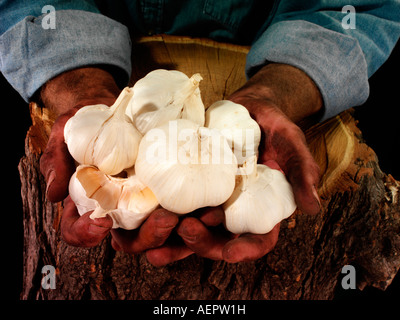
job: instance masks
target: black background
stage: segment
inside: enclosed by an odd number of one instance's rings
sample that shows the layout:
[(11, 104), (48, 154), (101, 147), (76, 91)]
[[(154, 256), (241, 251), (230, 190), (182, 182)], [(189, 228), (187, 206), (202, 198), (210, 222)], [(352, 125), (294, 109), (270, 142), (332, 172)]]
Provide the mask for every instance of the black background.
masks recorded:
[[(2, 229), (1, 264), (3, 269), (1, 275), (2, 290), (6, 299), (19, 300), (22, 280), (22, 258), (23, 236), (22, 213), (20, 181), (17, 167), (20, 159), (24, 154), (24, 140), (28, 129), (31, 123), (28, 106), (1, 75), (0, 77), (1, 109), (2, 114), (1, 133), (2, 139), (5, 143), (2, 149), (3, 176), (4, 190), (2, 194), (3, 208), (1, 213)], [(358, 125), (368, 145), (374, 149), (378, 156), (381, 169), (386, 173), (391, 174), (396, 180), (400, 180), (400, 172), (398, 156), (400, 151), (399, 94), (400, 49), (398, 44), (389, 59), (370, 79), (370, 97), (364, 105), (356, 108), (355, 116), (359, 121)], [(371, 299), (376, 302), (394, 298), (400, 299), (400, 275), (397, 275), (390, 287), (385, 292), (372, 288), (367, 288), (362, 291), (358, 290), (344, 290), (338, 287), (335, 300), (365, 301)]]

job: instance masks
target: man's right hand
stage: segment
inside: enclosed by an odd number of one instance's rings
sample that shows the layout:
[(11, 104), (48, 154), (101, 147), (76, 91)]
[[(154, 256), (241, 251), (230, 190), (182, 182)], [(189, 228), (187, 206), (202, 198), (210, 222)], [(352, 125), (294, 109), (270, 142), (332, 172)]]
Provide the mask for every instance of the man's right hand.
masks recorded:
[(48, 143), (40, 160), (40, 169), (46, 181), (46, 190), (47, 198), (52, 202), (64, 201), (64, 208), (61, 223), (62, 238), (68, 243), (75, 246), (90, 247), (95, 246), (105, 238), (111, 229), (112, 225), (112, 219), (108, 217), (93, 220), (89, 218), (90, 212), (80, 216), (73, 202), (68, 196), (68, 187), (70, 178), (75, 170), (75, 163), (69, 152), (64, 140), (64, 127), (69, 118), (73, 116), (81, 106), (96, 104), (104, 104), (111, 106), (116, 99), (120, 91), (111, 75), (107, 72), (98, 68), (82, 68), (65, 72), (46, 83), (42, 88), (40, 97), (44, 107), (49, 108), (57, 117), (51, 131)]

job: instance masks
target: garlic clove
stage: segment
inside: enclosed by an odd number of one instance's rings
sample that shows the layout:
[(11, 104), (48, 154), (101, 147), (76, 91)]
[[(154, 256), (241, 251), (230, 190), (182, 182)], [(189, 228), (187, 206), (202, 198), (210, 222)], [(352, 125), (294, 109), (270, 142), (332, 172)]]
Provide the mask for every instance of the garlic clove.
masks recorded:
[(133, 88), (135, 94), (128, 107), (126, 113), (132, 120), (140, 132), (144, 134), (149, 130), (158, 126), (170, 120), (181, 119), (188, 119), (202, 126), (204, 125), (205, 113), (205, 108), (201, 98), (199, 84), (202, 78), (199, 74), (195, 74), (190, 78), (180, 71), (174, 70), (157, 69), (149, 73), (143, 78), (137, 81)]
[(97, 201), (102, 208), (108, 210), (113, 209), (117, 207), (118, 199), (122, 191), (122, 187), (123, 179), (119, 178), (114, 178), (109, 176), (105, 174), (95, 167), (91, 166), (79, 166), (76, 171), (76, 177), (82, 187), (85, 191), (86, 196)]
[(75, 160), (80, 164), (95, 165), (102, 171), (107, 174), (112, 175), (118, 174), (124, 169), (132, 166), (136, 159), (139, 144), (142, 136), (130, 120), (124, 113), (133, 95), (133, 90), (127, 86), (121, 93), (114, 104), (110, 108), (104, 105), (98, 105), (86, 106), (82, 108), (72, 117), (67, 122), (64, 129), (64, 137), (70, 153)]
[(143, 138), (139, 147), (139, 151), (135, 167), (136, 173), (140, 180), (152, 190), (162, 207), (175, 213), (184, 214), (206, 206), (218, 206), (227, 200), (231, 194), (235, 185), (235, 176), (237, 169), (237, 162), (224, 137), (218, 131), (203, 127), (188, 120), (178, 119), (167, 123), (157, 128), (151, 129)]
[(113, 228), (136, 229), (158, 205), (157, 200), (151, 190), (142, 183), (139, 180), (134, 174), (128, 171), (128, 178), (113, 177), (105, 174), (95, 167), (88, 165), (79, 165), (70, 180), (69, 187), (69, 193), (77, 208), (80, 215), (93, 210), (90, 216), (91, 219), (100, 218), (109, 215), (113, 221)]
[(205, 117), (205, 126), (209, 128), (217, 128), (225, 136), (237, 159), (239, 165), (243, 164), (246, 159), (254, 155), (258, 156), (258, 149), (261, 138), (261, 131), (257, 122), (253, 119), (251, 117), (247, 109), (241, 105), (228, 100), (222, 100), (214, 103), (206, 110)]
[(229, 199), (222, 205), (225, 212), (225, 225), (227, 229), (233, 233), (239, 234), (248, 232), (255, 234), (265, 234), (272, 230), (275, 225), (284, 219), (288, 218), (295, 210), (296, 206), (293, 193), (292, 188), (282, 172), (257, 163), (255, 156), (246, 160), (243, 165), (238, 170), (240, 174), (237, 177), (235, 189)]
[(97, 200), (89, 198), (90, 197), (86, 196), (86, 192), (79, 181), (76, 177), (76, 172), (71, 176), (69, 184), (69, 194), (72, 200), (75, 204), (77, 208), (79, 214), (82, 215), (88, 212), (93, 211), (98, 207), (99, 207)]
[(118, 199), (122, 190), (122, 183), (123, 179), (110, 177), (97, 169), (96, 167), (88, 165), (79, 165), (69, 181), (69, 193), (78, 210), (78, 214), (82, 215), (89, 211), (93, 211), (89, 217), (93, 219), (105, 216), (109, 211), (114, 209), (117, 207)]
[(132, 230), (138, 228), (149, 215), (149, 213), (137, 212), (134, 214), (128, 209), (117, 208), (117, 209), (102, 212), (97, 215), (93, 213), (91, 216), (91, 218), (99, 217), (104, 217), (108, 215), (112, 218), (113, 222), (112, 229), (121, 228), (127, 230)]
[(118, 201), (118, 209), (113, 211), (113, 218), (118, 224), (122, 228), (129, 230), (137, 228), (159, 205), (158, 200), (150, 189), (139, 180), (136, 174), (131, 171), (128, 176), (128, 177), (124, 183), (122, 191)]
[(64, 128), (64, 139), (70, 153), (75, 160), (80, 164), (94, 164), (93, 152), (95, 141), (103, 123), (110, 117), (109, 107), (105, 105), (99, 104), (95, 105), (86, 106), (78, 110), (76, 114), (68, 120)]

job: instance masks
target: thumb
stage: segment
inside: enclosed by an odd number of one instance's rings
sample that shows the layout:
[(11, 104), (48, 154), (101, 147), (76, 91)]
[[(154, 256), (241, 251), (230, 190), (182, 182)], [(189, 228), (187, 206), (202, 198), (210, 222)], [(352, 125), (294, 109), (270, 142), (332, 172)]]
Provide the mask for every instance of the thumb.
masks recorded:
[(51, 202), (57, 202), (62, 200), (68, 196), (68, 186), (70, 178), (75, 170), (74, 160), (69, 154), (67, 146), (64, 141), (64, 127), (69, 118), (76, 113), (77, 109), (72, 109), (69, 112), (58, 117), (52, 128), (47, 146), (40, 160), (40, 170), (44, 177), (47, 185), (46, 189), (47, 197)]
[(296, 203), (301, 211), (308, 214), (316, 214), (320, 212), (321, 204), (316, 188), (319, 183), (319, 168), (310, 154), (305, 152), (300, 156), (292, 158), (286, 164), (287, 168), (285, 173), (286, 173), (288, 180), (292, 186)]

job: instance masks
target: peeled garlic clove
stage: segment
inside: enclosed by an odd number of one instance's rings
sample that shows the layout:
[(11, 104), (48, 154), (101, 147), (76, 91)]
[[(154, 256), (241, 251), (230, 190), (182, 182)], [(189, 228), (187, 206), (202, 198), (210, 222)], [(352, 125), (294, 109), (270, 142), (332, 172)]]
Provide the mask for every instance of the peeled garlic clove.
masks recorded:
[(227, 200), (233, 191), (235, 184), (235, 176), (237, 169), (237, 161), (224, 137), (218, 131), (203, 127), (188, 120), (180, 119), (166, 123), (158, 128), (151, 129), (143, 138), (139, 147), (139, 151), (135, 166), (136, 173), (140, 180), (152, 190), (162, 207), (175, 213), (184, 214), (206, 206), (218, 206)]
[(133, 172), (128, 177), (124, 183), (122, 191), (118, 201), (118, 210), (113, 211), (112, 216), (119, 226), (120, 227), (129, 230), (137, 228), (158, 206), (159, 204), (157, 199), (151, 190), (139, 180), (137, 176)]
[(86, 165), (79, 165), (70, 180), (69, 187), (69, 191), (71, 198), (77, 207), (79, 214), (82, 215), (89, 211), (93, 211), (90, 216), (92, 219), (104, 217), (109, 214), (113, 221), (113, 228), (136, 229), (158, 205), (158, 203), (151, 191), (134, 176), (128, 176), (128, 178), (113, 177), (105, 174), (95, 167)]
[[(77, 167), (77, 170), (72, 176), (69, 183), (69, 195), (76, 206), (79, 214), (82, 215), (88, 212), (93, 211), (90, 215), (90, 219), (105, 217), (110, 210), (112, 210), (115, 205), (115, 200), (108, 201), (117, 195), (112, 191), (118, 191), (111, 184), (102, 191), (102, 186), (98, 184), (101, 179), (95, 174), (93, 174), (93, 170), (98, 172), (98, 168), (82, 165)], [(87, 192), (81, 183), (81, 182), (77, 177), (78, 171), (81, 179), (86, 180), (83, 184), (88, 188)], [(86, 173), (95, 180), (96, 181), (90, 181), (90, 179), (86, 177)], [(113, 220), (113, 228), (117, 228), (119, 226)], [(112, 195), (107, 194), (107, 190), (114, 194)], [(106, 197), (102, 198), (103, 194)], [(105, 180), (102, 181), (107, 183)]]
[(261, 138), (261, 131), (257, 122), (253, 119), (251, 117), (247, 109), (241, 105), (228, 100), (222, 100), (214, 103), (208, 108), (205, 114), (205, 126), (209, 128), (217, 128), (225, 136), (229, 144), (233, 150), (239, 165), (243, 164), (246, 159), (254, 155), (258, 156), (258, 149)]
[(174, 70), (157, 69), (149, 73), (143, 78), (137, 81), (133, 88), (134, 92), (134, 96), (129, 105), (126, 112), (129, 117), (133, 120), (138, 130), (143, 134), (149, 130), (158, 126), (170, 120), (181, 119), (187, 119), (203, 126), (205, 117), (204, 113), (205, 109), (200, 95), (199, 82), (203, 79), (199, 74), (195, 74), (190, 78), (180, 71)]
[(86, 106), (82, 108), (72, 117), (67, 122), (64, 129), (64, 137), (70, 153), (75, 160), (80, 164), (95, 165), (102, 171), (107, 174), (112, 175), (118, 174), (124, 169), (132, 166), (136, 159), (139, 144), (142, 136), (134, 126), (130, 119), (125, 115), (125, 111), (128, 104), (133, 95), (133, 90), (127, 87), (121, 93), (114, 104), (110, 108), (105, 105), (96, 105)]
[(265, 234), (272, 230), (275, 225), (292, 214), (296, 208), (292, 187), (286, 179), (283, 173), (278, 170), (271, 169), (265, 165), (257, 164), (257, 160), (255, 156), (246, 160), (243, 165), (239, 170), (235, 188), (230, 198), (222, 205), (225, 212), (225, 225), (227, 229), (233, 233), (239, 234), (247, 232), (255, 234)]
[(115, 209), (118, 203), (118, 199), (122, 191), (123, 179), (119, 178), (114, 178), (109, 176), (105, 174), (95, 167), (91, 166), (79, 166), (76, 171), (76, 177), (82, 187), (85, 191), (86, 196), (97, 201), (102, 208), (108, 210)]
[(122, 179), (110, 177), (97, 169), (96, 167), (88, 165), (79, 165), (69, 181), (69, 194), (76, 206), (80, 215), (81, 215), (94, 210), (90, 217), (93, 219), (99, 217), (104, 217), (109, 210), (116, 209), (122, 189)]

